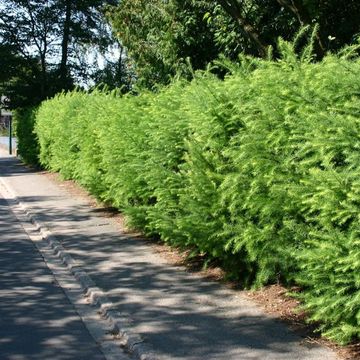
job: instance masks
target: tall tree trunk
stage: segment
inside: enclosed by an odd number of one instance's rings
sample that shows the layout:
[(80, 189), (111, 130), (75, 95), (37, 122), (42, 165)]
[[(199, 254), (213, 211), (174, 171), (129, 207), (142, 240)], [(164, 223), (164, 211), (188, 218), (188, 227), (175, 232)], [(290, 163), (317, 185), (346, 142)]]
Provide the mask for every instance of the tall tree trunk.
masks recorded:
[(71, 6), (72, 1), (70, 0), (66, 0), (65, 3), (65, 19), (63, 27), (62, 50), (62, 54), (60, 66), (60, 79), (63, 84), (66, 84), (68, 75), (67, 63), (68, 59), (68, 55), (70, 36), (70, 28), (72, 11)]
[(38, 26), (37, 22), (34, 16), (35, 8), (30, 2), (31, 1), (27, 1), (23, 4), (26, 8), (30, 21), (31, 31), (30, 33), (32, 37), (33, 41), (35, 45), (38, 50), (40, 57), (41, 70), (40, 95), (43, 100), (45, 97), (46, 85), (47, 79), (47, 69), (46, 60), (47, 48), (47, 44), (46, 29), (43, 37), (38, 37), (36, 30)]
[(41, 64), (41, 84), (40, 86), (41, 98), (44, 99), (46, 98), (45, 94), (47, 85), (47, 73), (46, 64), (45, 53), (40, 52)]

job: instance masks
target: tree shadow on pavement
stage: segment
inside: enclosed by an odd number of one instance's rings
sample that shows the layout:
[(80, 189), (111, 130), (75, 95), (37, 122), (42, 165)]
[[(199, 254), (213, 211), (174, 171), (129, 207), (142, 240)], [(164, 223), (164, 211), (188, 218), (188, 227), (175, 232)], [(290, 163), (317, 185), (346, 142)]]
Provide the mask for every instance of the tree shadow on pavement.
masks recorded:
[(56, 232), (55, 236), (71, 255), (113, 302), (117, 310), (126, 316), (133, 331), (141, 335), (166, 359), (289, 359), (294, 357), (300, 359), (319, 359), (316, 346), (309, 345), (300, 347), (301, 338), (289, 331), (283, 323), (267, 316), (241, 295), (214, 282), (207, 281), (196, 275), (187, 273), (182, 268), (167, 266), (151, 249), (144, 241), (119, 234), (109, 226), (99, 228), (95, 226), (82, 231)]
[(14, 157), (0, 157), (0, 176), (7, 177), (16, 176), (20, 174), (24, 174), (37, 173), (41, 170), (37, 169), (33, 168), (35, 167), (26, 166), (18, 159)]
[(84, 359), (104, 359), (88, 332), (60, 287), (58, 287), (50, 271), (46, 266), (41, 256), (10, 211), (5, 200), (0, 197), (0, 341), (0, 356), (2, 360), (23, 359), (29, 360), (48, 359), (61, 360)]

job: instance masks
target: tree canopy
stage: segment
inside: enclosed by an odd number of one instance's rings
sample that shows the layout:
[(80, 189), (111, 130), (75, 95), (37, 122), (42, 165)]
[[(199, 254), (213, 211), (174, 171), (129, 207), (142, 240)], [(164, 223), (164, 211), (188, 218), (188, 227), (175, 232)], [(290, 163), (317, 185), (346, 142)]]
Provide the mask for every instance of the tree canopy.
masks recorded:
[(214, 6), (205, 1), (195, 2), (191, 0), (172, 0), (168, 1), (158, 0), (121, 0), (118, 6), (109, 7), (107, 15), (119, 40), (126, 48), (130, 57), (133, 61), (140, 84), (150, 88), (159, 83), (166, 83), (178, 73), (184, 75), (188, 74), (187, 58), (191, 59), (192, 66), (196, 69), (205, 67), (207, 63), (216, 58), (218, 54), (211, 26), (203, 18), (206, 11), (211, 11)]
[[(114, 41), (101, 11), (104, 4), (113, 4), (117, 1), (105, 0), (51, 0), (45, 1), (23, 0), (0, 0), (0, 29), (1, 51), (6, 53), (1, 58), (1, 92), (9, 98), (13, 108), (35, 104), (44, 99), (51, 96), (60, 91), (73, 88), (75, 83), (85, 82), (89, 75), (89, 67), (86, 63), (87, 49), (96, 48), (101, 51)], [(28, 91), (34, 96), (25, 96)]]
[[(0, 0), (0, 45), (1, 59), (0, 84), (1, 92), (10, 98), (12, 107), (36, 104), (60, 91), (71, 89), (77, 84), (83, 85), (92, 80), (92, 84), (102, 83), (128, 91), (134, 81), (141, 87), (156, 89), (159, 84), (168, 84), (175, 75), (190, 78), (193, 70), (203, 69), (220, 56), (235, 60), (242, 53), (258, 57), (266, 57), (270, 47), (275, 48), (279, 37), (289, 41), (302, 26), (318, 26), (314, 49), (318, 59), (322, 58), (327, 51), (334, 51), (355, 41), (360, 34), (360, 2), (356, 0), (218, 0), (211, 1), (201, 0), (51, 0), (44, 1), (26, 0)], [(95, 62), (93, 67), (89, 62), (89, 55), (104, 54), (109, 45), (117, 45), (117, 55), (100, 68)]]
[(177, 73), (186, 73), (186, 59), (189, 59), (194, 69), (201, 69), (221, 54), (234, 60), (240, 52), (259, 57), (266, 57), (270, 46), (275, 47), (279, 37), (289, 41), (302, 26), (320, 26), (316, 36), (315, 51), (320, 60), (328, 50), (336, 50), (356, 40), (360, 33), (360, 2), (356, 0), (324, 0), (320, 1), (310, 0), (216, 0), (211, 2), (200, 0), (121, 0), (118, 5), (108, 8), (108, 17), (119, 40), (126, 48), (133, 61), (141, 84), (150, 88), (159, 83), (166, 83)]

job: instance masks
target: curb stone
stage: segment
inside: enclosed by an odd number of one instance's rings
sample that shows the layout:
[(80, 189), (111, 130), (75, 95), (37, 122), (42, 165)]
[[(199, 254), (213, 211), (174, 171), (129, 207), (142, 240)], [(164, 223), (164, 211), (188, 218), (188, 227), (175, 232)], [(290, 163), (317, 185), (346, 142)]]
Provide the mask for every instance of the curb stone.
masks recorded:
[(26, 217), (39, 233), (43, 239), (47, 242), (55, 256), (59, 258), (66, 267), (75, 278), (80, 285), (84, 296), (86, 297), (91, 305), (98, 308), (98, 312), (103, 318), (108, 320), (111, 325), (111, 330), (112, 335), (117, 336), (121, 342), (121, 346), (138, 360), (157, 360), (154, 351), (150, 344), (145, 344), (141, 336), (135, 334), (128, 328), (123, 323), (130, 323), (130, 320), (120, 313), (114, 310), (113, 304), (100, 288), (98, 288), (94, 282), (86, 272), (76, 262), (68, 253), (47, 227), (42, 222), (38, 220), (36, 214), (33, 214), (29, 208), (24, 203), (20, 201), (18, 197), (4, 180), (0, 178), (0, 182), (12, 198), (13, 205), (18, 205)]

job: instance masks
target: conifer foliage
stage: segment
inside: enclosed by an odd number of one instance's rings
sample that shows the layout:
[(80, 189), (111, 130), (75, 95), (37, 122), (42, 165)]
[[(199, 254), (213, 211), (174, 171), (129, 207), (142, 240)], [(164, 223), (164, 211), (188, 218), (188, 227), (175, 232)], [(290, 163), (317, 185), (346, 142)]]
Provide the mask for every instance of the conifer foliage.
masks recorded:
[(154, 94), (146, 93), (136, 96), (96, 91), (89, 94), (78, 91), (60, 95), (42, 104), (36, 116), (36, 131), (40, 145), (40, 162), (48, 169), (62, 173), (64, 177), (75, 179), (100, 198), (110, 202), (126, 214), (133, 225), (171, 244), (192, 249), (192, 253), (215, 259), (248, 287), (278, 281), (300, 284), (303, 289), (300, 295), (306, 308), (326, 336), (343, 344), (360, 338), (360, 104), (360, 61), (354, 48), (348, 48), (337, 55), (328, 55), (319, 63), (312, 63), (310, 46), (299, 56), (295, 56), (294, 45), (280, 40), (281, 60), (264, 60), (242, 57), (239, 65), (224, 63), (230, 73), (223, 81), (206, 72), (197, 73), (193, 82), (178, 81)]

